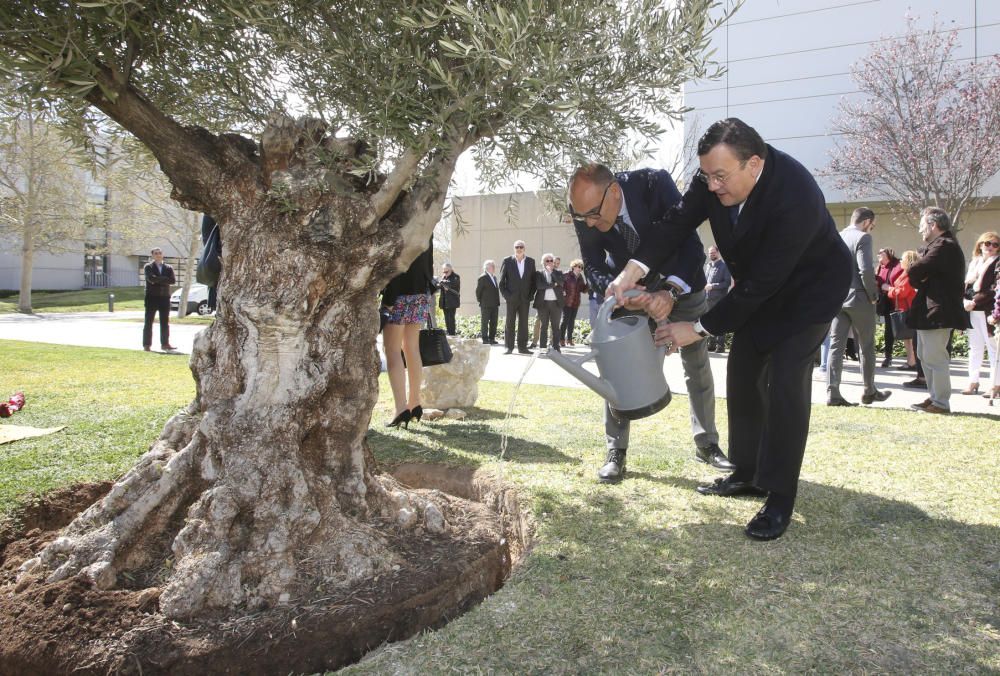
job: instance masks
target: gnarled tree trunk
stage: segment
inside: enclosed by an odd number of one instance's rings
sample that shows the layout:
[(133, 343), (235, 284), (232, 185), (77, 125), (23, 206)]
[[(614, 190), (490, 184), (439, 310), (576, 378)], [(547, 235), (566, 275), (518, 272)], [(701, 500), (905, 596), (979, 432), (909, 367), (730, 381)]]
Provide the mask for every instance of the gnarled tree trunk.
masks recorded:
[(61, 536), (22, 568), (23, 584), (42, 574), (51, 581), (82, 573), (104, 589), (163, 579), (159, 606), (168, 617), (187, 618), (209, 609), (257, 608), (293, 600), (322, 574), (324, 585), (347, 584), (378, 574), (398, 563), (385, 535), (394, 529), (420, 526), (439, 533), (448, 527), (448, 508), (403, 490), (388, 477), (376, 474), (365, 436), (376, 399), (379, 365), (374, 344), (378, 328), (376, 295), (389, 278), (417, 254), (438, 217), (453, 159), (428, 181), (389, 201), (383, 218), (373, 207), (388, 181), (366, 183), (346, 174), (337, 175), (292, 154), (315, 129), (284, 119), (265, 136), (259, 184), (227, 179), (214, 202), (226, 209), (220, 220), (225, 242), (219, 311), (215, 323), (197, 337), (191, 361), (198, 394), (187, 409), (173, 417), (149, 452), (103, 499), (78, 517)]

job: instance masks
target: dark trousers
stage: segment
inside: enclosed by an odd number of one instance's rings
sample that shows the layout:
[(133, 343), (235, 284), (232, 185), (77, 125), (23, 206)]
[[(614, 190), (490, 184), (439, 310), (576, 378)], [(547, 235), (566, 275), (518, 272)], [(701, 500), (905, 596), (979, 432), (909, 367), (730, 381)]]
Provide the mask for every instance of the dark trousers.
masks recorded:
[(559, 348), (560, 324), (562, 310), (556, 301), (543, 301), (537, 309), (538, 316), (537, 320), (540, 324), (539, 346), (544, 349), (548, 344), (548, 337), (551, 336), (553, 347)]
[(142, 343), (144, 347), (150, 347), (152, 344), (152, 328), (155, 315), (159, 311), (160, 329), (160, 342), (161, 346), (169, 345), (169, 323), (170, 301), (170, 297), (151, 297), (147, 296), (145, 299), (145, 313)]
[(446, 328), (446, 333), (449, 335), (456, 335), (456, 308), (442, 309), (444, 315)]
[(882, 315), (884, 319), (884, 358), (891, 359), (893, 354), (895, 338), (890, 318), (891, 308), (890, 311)]
[(481, 316), (481, 335), (484, 343), (490, 343), (495, 342), (497, 328), (498, 314), (499, 307), (484, 307), (480, 306)]
[(507, 300), (506, 309), (505, 336), (505, 345), (507, 349), (513, 350), (515, 342), (515, 322), (516, 328), (517, 346), (519, 350), (526, 350), (528, 342), (528, 323), (530, 304), (529, 299), (516, 299), (512, 298)]
[(814, 358), (830, 326), (825, 323), (812, 325), (797, 333), (785, 337), (768, 351), (758, 351), (748, 330), (734, 332), (728, 363), (727, 379), (730, 457), (741, 475), (752, 473), (754, 484), (766, 491), (779, 493), (794, 499), (808, 435), (811, 407), (812, 375)]
[(562, 341), (569, 342), (573, 341), (576, 317), (580, 307), (567, 307), (563, 307), (562, 320), (560, 330), (560, 337)]

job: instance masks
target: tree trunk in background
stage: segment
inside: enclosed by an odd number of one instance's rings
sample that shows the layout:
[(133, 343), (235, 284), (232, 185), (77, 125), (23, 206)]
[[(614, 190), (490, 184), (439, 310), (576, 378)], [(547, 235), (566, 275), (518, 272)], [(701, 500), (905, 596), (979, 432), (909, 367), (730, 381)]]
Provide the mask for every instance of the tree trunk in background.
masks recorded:
[(34, 251), (33, 234), (30, 224), (24, 228), (22, 236), (22, 248), (21, 261), (20, 284), (18, 299), (18, 312), (29, 313), (33, 312), (32, 301), (32, 286)]

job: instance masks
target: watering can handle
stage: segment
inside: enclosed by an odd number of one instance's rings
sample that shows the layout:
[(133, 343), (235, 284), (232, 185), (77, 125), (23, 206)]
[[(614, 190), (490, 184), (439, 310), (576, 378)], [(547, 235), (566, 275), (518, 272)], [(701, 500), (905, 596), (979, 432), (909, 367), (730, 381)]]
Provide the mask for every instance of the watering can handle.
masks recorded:
[[(598, 324), (607, 323), (615, 307), (615, 297), (612, 296), (606, 299), (599, 309), (596, 320)], [(627, 298), (633, 298), (641, 295), (644, 291), (637, 289), (629, 289), (622, 294)]]

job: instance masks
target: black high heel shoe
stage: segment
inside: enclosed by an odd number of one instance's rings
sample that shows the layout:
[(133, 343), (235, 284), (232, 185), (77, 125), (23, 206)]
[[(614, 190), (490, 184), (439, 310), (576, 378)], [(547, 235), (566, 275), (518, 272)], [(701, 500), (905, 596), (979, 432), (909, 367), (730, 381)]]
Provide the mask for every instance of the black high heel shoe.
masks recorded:
[(409, 410), (405, 410), (400, 413), (390, 422), (386, 423), (386, 427), (398, 427), (401, 423), (408, 430), (408, 424), (411, 418), (411, 413)]
[(410, 410), (411, 418), (419, 422), (422, 416), (423, 411), (421, 405), (417, 405), (417, 406)]

